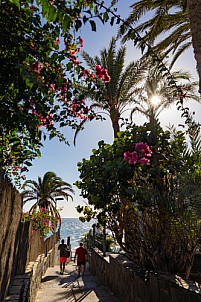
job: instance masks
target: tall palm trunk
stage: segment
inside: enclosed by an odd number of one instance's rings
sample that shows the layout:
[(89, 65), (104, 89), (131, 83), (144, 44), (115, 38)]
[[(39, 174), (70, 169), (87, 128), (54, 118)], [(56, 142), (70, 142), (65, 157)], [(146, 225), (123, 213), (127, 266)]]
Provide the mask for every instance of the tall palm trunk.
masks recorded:
[(117, 138), (118, 137), (117, 134), (120, 130), (119, 121), (119, 117), (114, 117), (116, 118), (112, 118), (112, 125), (114, 133), (114, 138)]
[(199, 77), (199, 92), (201, 95), (201, 1), (197, 0), (188, 0), (188, 5), (190, 22), (190, 26), (191, 28), (193, 45), (195, 58), (196, 59)]
[(118, 137), (117, 134), (120, 130), (119, 122), (120, 114), (118, 109), (113, 105), (111, 109), (110, 110), (110, 117), (112, 124), (114, 134), (114, 138), (117, 138)]

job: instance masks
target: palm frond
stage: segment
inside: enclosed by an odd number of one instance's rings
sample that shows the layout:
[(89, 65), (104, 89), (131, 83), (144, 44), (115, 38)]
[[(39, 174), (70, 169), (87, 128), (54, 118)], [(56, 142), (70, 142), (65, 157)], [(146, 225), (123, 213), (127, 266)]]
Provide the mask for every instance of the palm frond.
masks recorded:
[(169, 68), (171, 69), (176, 61), (181, 55), (183, 53), (192, 46), (192, 41), (190, 41), (184, 44), (179, 47), (174, 55), (174, 56), (170, 64)]
[(78, 134), (84, 125), (87, 121), (88, 120), (83, 120), (80, 125), (80, 126), (79, 130), (78, 128), (76, 129), (73, 141), (74, 146), (76, 146), (76, 141)]
[(93, 58), (92, 57), (91, 58), (89, 54), (84, 51), (82, 51), (82, 56), (85, 61), (89, 67), (90, 68), (94, 71), (95, 69), (96, 64)]
[[(131, 25), (133, 24), (135, 30), (143, 36), (143, 41), (138, 43), (138, 47), (141, 47), (141, 44), (145, 42), (152, 45), (158, 38), (163, 36), (162, 41), (158, 43), (154, 48), (158, 53), (164, 52), (168, 53), (172, 51), (176, 52), (179, 47), (178, 55), (181, 54), (182, 44), (186, 44), (187, 40), (190, 39), (190, 43), (192, 43), (191, 39), (190, 24), (189, 20), (188, 11), (186, 7), (186, 0), (184, 1), (180, 0), (176, 1), (167, 0), (149, 1), (141, 0), (131, 5), (132, 11), (128, 18), (126, 20), (126, 32), (123, 37), (122, 41), (123, 43), (129, 39), (131, 30)], [(147, 20), (143, 22), (139, 23), (144, 15), (148, 14), (148, 13), (152, 16)], [(164, 34), (168, 35), (164, 40)], [(119, 29), (118, 36), (121, 36)], [(187, 48), (183, 47), (183, 51)]]

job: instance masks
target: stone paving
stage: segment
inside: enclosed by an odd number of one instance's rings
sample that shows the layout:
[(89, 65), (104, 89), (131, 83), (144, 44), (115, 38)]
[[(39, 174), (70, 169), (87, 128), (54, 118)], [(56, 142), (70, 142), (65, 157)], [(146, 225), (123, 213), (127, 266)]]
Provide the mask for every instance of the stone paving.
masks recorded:
[(75, 263), (71, 261), (66, 267), (64, 274), (60, 275), (59, 270), (60, 272), (59, 266), (52, 267), (48, 269), (45, 275), (43, 276), (40, 288), (37, 294), (36, 302), (74, 302), (98, 302), (96, 301), (105, 302), (120, 302), (114, 294), (110, 290), (110, 289), (100, 285), (96, 276), (92, 276), (88, 270), (86, 270), (84, 276), (78, 276), (77, 267)]

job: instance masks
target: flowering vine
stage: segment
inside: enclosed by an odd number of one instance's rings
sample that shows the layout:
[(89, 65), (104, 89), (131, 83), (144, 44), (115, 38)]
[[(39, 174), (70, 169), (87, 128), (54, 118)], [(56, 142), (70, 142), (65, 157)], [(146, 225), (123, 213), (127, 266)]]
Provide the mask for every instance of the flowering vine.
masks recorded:
[(146, 143), (140, 142), (141, 143), (136, 143), (135, 147), (138, 152), (137, 151), (133, 151), (131, 154), (129, 151), (124, 153), (124, 160), (129, 162), (129, 164), (134, 164), (134, 165), (138, 163), (143, 164), (150, 165), (150, 159), (145, 157), (151, 157), (151, 154), (152, 152), (148, 145)]
[(33, 232), (39, 229), (41, 232), (41, 237), (46, 238), (50, 232), (55, 233), (57, 229), (60, 225), (61, 224), (61, 220), (59, 217), (55, 216), (55, 213), (50, 213), (48, 209), (44, 208), (41, 208), (41, 209), (37, 211), (35, 210), (31, 213), (27, 212), (23, 212), (21, 220), (22, 222), (27, 221), (32, 221), (32, 234)]
[[(72, 6), (64, 1), (46, 2), (40, 10), (40, 1), (36, 2), (38, 6), (32, 5), (27, 0), (15, 1), (8, 1), (2, 0), (0, 16), (0, 24), (4, 31), (1, 50), (4, 55), (1, 66), (0, 97), (0, 111), (2, 112), (0, 122), (0, 154), (1, 152), (0, 165), (10, 178), (14, 177), (17, 185), (21, 185), (21, 179), (25, 179), (24, 172), (28, 171), (33, 159), (40, 156), (41, 141), (55, 137), (68, 144), (67, 140), (58, 129), (67, 125), (75, 129), (80, 129), (83, 120), (91, 120), (98, 117), (93, 110), (83, 102), (83, 97), (76, 91), (76, 84), (82, 77), (89, 86), (93, 88), (93, 78), (97, 75), (83, 68), (75, 55), (82, 50), (84, 42), (81, 36), (74, 37), (71, 32), (78, 29), (80, 12), (82, 8), (81, 4), (76, 2)], [(107, 73), (101, 70), (102, 74), (100, 78), (105, 81), (109, 80)], [(41, 24), (41, 10), (44, 19)], [(7, 50), (12, 48), (12, 52)]]

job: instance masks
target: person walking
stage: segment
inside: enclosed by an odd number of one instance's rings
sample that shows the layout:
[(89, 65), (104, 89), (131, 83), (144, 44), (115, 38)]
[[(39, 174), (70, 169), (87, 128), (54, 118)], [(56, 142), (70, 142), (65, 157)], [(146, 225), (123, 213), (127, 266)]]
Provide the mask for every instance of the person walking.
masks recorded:
[(60, 274), (63, 275), (65, 268), (65, 264), (67, 261), (68, 254), (68, 250), (67, 246), (64, 242), (64, 238), (63, 240), (62, 238), (61, 243), (58, 247), (58, 250), (60, 250)]
[(75, 253), (74, 262), (75, 262), (77, 256), (78, 275), (80, 275), (80, 272), (82, 266), (82, 275), (84, 275), (85, 269), (85, 263), (87, 259), (87, 250), (83, 247), (83, 243), (80, 243), (80, 247), (76, 249)]

